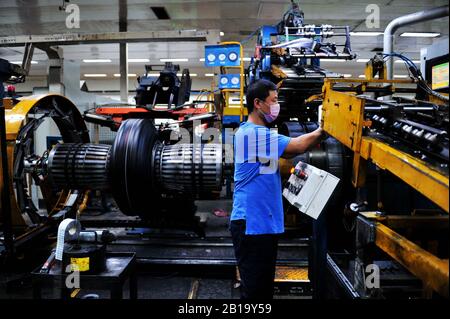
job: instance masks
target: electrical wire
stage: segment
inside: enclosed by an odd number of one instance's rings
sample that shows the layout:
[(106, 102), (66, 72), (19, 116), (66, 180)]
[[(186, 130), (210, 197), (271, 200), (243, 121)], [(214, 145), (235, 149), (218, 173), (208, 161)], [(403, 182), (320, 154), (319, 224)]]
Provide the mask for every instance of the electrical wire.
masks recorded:
[(259, 27), (258, 29), (253, 32), (243, 40), (241, 42), (242, 46), (243, 45), (253, 38), (262, 28), (263, 27)]
[(408, 73), (414, 78), (418, 81), (418, 85), (427, 93), (436, 97), (444, 101), (449, 102), (449, 98), (433, 90), (430, 87), (426, 82), (423, 77), (420, 70), (417, 67), (409, 58), (401, 54), (396, 53), (392, 53), (390, 54), (383, 54), (383, 59), (396, 57), (402, 59), (405, 64), (407, 67)]

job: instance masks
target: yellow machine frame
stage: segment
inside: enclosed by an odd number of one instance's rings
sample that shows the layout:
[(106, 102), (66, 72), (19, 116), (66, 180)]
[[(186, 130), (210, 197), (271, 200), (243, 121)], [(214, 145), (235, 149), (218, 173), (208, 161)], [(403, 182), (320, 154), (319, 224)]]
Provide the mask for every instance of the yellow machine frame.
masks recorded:
[[(36, 95), (18, 98), (19, 102), (15, 104), (9, 103), (5, 103), (5, 119), (8, 167), (10, 178), (9, 190), (11, 202), (11, 212), (0, 212), (1, 214), (10, 213), (11, 215), (12, 226), (16, 228), (26, 228), (27, 224), (22, 216), (20, 209), (16, 200), (13, 184), (13, 177), (14, 153), (16, 145), (16, 140), (21, 130), (27, 121), (28, 114), (32, 111), (34, 107), (40, 103), (45, 103), (54, 97), (57, 97), (63, 101), (74, 111), (78, 112), (75, 106), (72, 102), (63, 96), (55, 94), (45, 94), (43, 95)], [(69, 189), (61, 192), (57, 198), (51, 198), (50, 194), (43, 194), (47, 201), (48, 199), (47, 205), (49, 208), (49, 215), (62, 209), (72, 193)], [(77, 202), (82, 200), (84, 197), (84, 192), (80, 192), (77, 196)], [(0, 170), (0, 178), (3, 180), (2, 172)], [(40, 189), (45, 193), (45, 189)]]
[[(350, 92), (334, 91), (333, 86), (337, 83), (359, 83), (363, 91), (373, 83), (390, 83), (392, 92), (395, 93), (395, 84), (415, 83), (410, 80), (398, 80), (374, 79), (372, 71), (369, 64), (366, 73), (366, 77), (370, 76), (367, 80), (327, 78), (323, 87), (322, 126), (324, 130), (354, 152), (352, 183), (354, 187), (362, 187), (365, 183), (366, 170), (368, 161), (372, 162), (382, 169), (390, 172), (425, 196), (445, 211), (449, 213), (449, 177), (434, 169), (419, 159), (412, 156), (374, 138), (363, 135), (363, 128), (371, 126), (371, 122), (364, 119), (365, 100)], [(386, 253), (423, 281), (425, 287), (438, 292), (448, 298), (449, 286), (449, 259), (441, 259), (420, 247), (389, 228), (388, 218), (381, 218), (376, 214), (361, 214), (368, 219), (374, 221), (375, 235), (375, 245)], [(417, 216), (394, 216), (404, 224), (411, 223), (412, 219), (418, 224)], [(435, 222), (448, 223), (448, 215)]]

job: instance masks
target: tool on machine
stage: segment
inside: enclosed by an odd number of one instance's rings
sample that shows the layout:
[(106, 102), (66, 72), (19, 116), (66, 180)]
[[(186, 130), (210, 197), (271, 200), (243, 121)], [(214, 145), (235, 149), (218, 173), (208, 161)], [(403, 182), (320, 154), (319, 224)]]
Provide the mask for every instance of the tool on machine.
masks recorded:
[(48, 272), (52, 264), (56, 261), (62, 262), (62, 268), (66, 271), (70, 265), (70, 271), (77, 271), (89, 274), (101, 272), (106, 268), (106, 245), (116, 239), (115, 236), (106, 230), (102, 231), (82, 231), (80, 222), (76, 219), (67, 218), (62, 221), (58, 228), (57, 242), (56, 249), (51, 254), (47, 261), (41, 269), (41, 272)]

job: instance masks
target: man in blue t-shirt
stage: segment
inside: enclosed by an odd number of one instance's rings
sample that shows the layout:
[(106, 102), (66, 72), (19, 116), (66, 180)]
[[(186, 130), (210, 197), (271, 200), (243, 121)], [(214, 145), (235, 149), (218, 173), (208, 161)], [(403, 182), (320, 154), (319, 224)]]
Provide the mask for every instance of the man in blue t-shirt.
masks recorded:
[(325, 135), (324, 131), (320, 128), (313, 132), (294, 138), (278, 134), (276, 129), (268, 129), (269, 124), (276, 119), (280, 110), (276, 85), (269, 81), (259, 80), (248, 87), (246, 98), (249, 115), (248, 121), (241, 124), (234, 137), (235, 170), (234, 175), (235, 186), (230, 228), (241, 280), (241, 297), (245, 299), (263, 298), (268, 299), (273, 298), (273, 286), (279, 234), (284, 233), (284, 217), (282, 203), (282, 189), (278, 161), (280, 157), (288, 158), (305, 152), (312, 146), (320, 142)]

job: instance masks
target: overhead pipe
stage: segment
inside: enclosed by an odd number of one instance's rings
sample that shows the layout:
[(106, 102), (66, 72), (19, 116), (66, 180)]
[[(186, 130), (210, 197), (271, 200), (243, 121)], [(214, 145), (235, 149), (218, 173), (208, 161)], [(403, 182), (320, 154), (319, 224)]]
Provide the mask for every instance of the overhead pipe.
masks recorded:
[[(393, 53), (394, 41), (394, 33), (401, 27), (435, 19), (449, 16), (449, 5), (438, 7), (428, 10), (421, 11), (396, 18), (389, 23), (384, 32), (384, 46), (383, 51), (385, 54), (389, 54)], [(393, 71), (394, 63), (393, 58), (387, 59), (387, 78), (392, 80), (393, 76)]]

